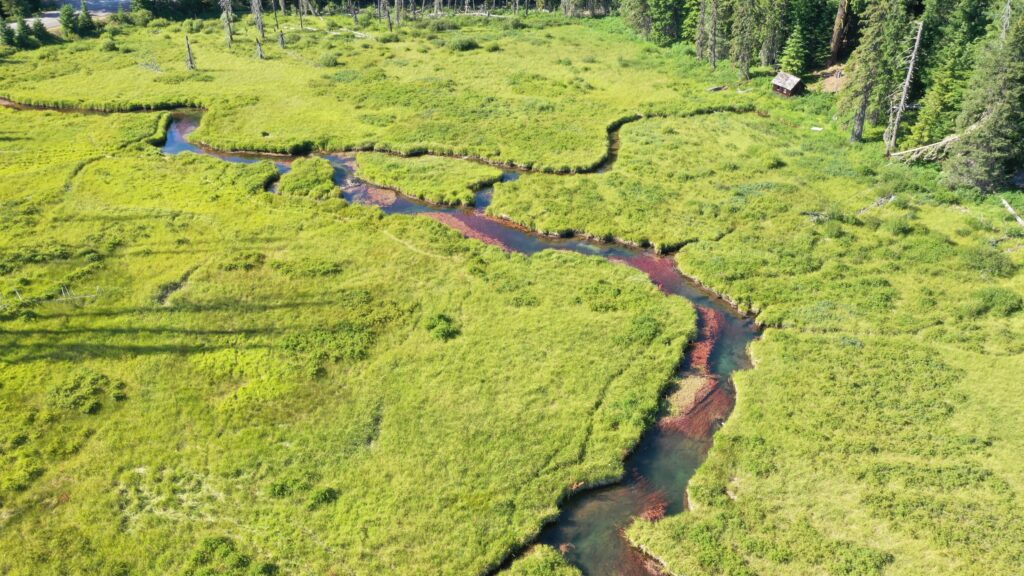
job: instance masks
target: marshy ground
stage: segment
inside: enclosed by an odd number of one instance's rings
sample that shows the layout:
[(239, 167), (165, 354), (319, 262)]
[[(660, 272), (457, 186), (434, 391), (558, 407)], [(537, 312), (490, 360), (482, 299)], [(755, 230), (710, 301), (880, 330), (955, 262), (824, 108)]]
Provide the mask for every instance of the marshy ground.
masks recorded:
[[(269, 195), (274, 163), (233, 164), (188, 153), (167, 157), (149, 142), (166, 126), (161, 112), (94, 115), (0, 109), (0, 550), (0, 571), (13, 573), (327, 573), (484, 573), (536, 538), (571, 486), (622, 475), (624, 456), (652, 423), (684, 348), (697, 335), (695, 311), (681, 299), (664, 296), (643, 272), (603, 260), (555, 250), (522, 256), (469, 239), (438, 222), (345, 202), (331, 180), (330, 163), (306, 160)], [(616, 19), (580, 22), (540, 16), (522, 19), (458, 18), (449, 26), (424, 19), (390, 35), (371, 21), (354, 37), (349, 18), (331, 17), (302, 32), (287, 18), (288, 49), (267, 46), (269, 60), (255, 60), (251, 30), (227, 50), (216, 21), (194, 21), (115, 29), (112, 51), (98, 38), (3, 57), (0, 95), (22, 103), (111, 110), (197, 106), (208, 110), (193, 139), (221, 149), (284, 152), (352, 150), (464, 156), (534, 169), (495, 187), (486, 213), (541, 231), (615, 238), (672, 252), (680, 270), (750, 311), (768, 328), (751, 349), (756, 368), (735, 373), (736, 408), (689, 485), (689, 512), (633, 523), (627, 537), (675, 574), (955, 574), (1020, 572), (1024, 548), (1020, 376), (1024, 371), (1024, 231), (994, 198), (945, 190), (933, 168), (888, 165), (879, 142), (852, 146), (831, 119), (832, 96), (776, 99), (763, 72), (738, 92), (727, 66), (712, 74), (684, 48), (660, 49), (633, 38)], [(458, 158), (402, 158), (362, 151), (356, 159), (366, 179), (430, 200), (464, 204), (501, 170)], [(572, 571), (553, 548), (538, 545), (510, 568), (519, 574)], [(637, 116), (620, 128), (618, 158), (606, 172), (577, 174), (600, 166), (608, 154), (608, 127)], [(182, 71), (182, 36), (190, 32), (200, 70)], [(1024, 198), (1005, 196), (1021, 212)]]

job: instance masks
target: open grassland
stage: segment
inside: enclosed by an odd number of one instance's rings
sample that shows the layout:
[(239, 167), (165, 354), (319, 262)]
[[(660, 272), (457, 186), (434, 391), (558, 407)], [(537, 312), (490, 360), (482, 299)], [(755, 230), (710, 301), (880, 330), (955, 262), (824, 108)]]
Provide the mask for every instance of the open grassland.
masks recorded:
[[(168, 23), (159, 20), (144, 29), (129, 28), (112, 32), (117, 51), (104, 50), (100, 41), (53, 46), (13, 55), (3, 67), (4, 81), (0, 94), (24, 103), (110, 109), (191, 105), (210, 109), (194, 138), (219, 148), (273, 151), (367, 149), (470, 155), (547, 170), (574, 170), (598, 165), (607, 153), (606, 132), (610, 125), (638, 113), (669, 112), (736, 103), (733, 98), (703, 91), (713, 81), (683, 72), (698, 64), (630, 40), (616, 19), (582, 26), (554, 18), (502, 19), (415, 20), (394, 35), (369, 22), (357, 38), (350, 32), (351, 18), (338, 16), (311, 22), (322, 30), (298, 33), (297, 20), (285, 19), (287, 50), (266, 41), (267, 60), (256, 60), (253, 28), (242, 25), (232, 49), (225, 48), (223, 29), (215, 22)], [(189, 32), (200, 71), (191, 75), (183, 70), (184, 35)], [(466, 39), (473, 39), (481, 48), (459, 51)]]
[(413, 158), (402, 158), (382, 153), (359, 153), (357, 157), (359, 177), (374, 184), (397, 190), (409, 196), (440, 204), (462, 205), (473, 206), (476, 191), (499, 180), (502, 175), (501, 169), (445, 157), (425, 156)]
[[(156, 116), (53, 118), (25, 127), (5, 113), (0, 145), (25, 154), (4, 167), (3, 295), (60, 296), (60, 283), (102, 295), (87, 305), (35, 304), (3, 322), (4, 398), (5, 469), (22, 473), (24, 488), (6, 488), (2, 547), (30, 565), (82, 569), (115, 556), (159, 572), (186, 569), (190, 558), (238, 558), (321, 572), (341, 557), (343, 570), (480, 572), (534, 532), (568, 481), (614, 475), (690, 329), (693, 316), (656, 298), (638, 275), (568, 255), (546, 254), (527, 260), (459, 240), (436, 225), (328, 202), (255, 194), (271, 172), (269, 166), (227, 167), (205, 159), (161, 159), (148, 150), (116, 151), (153, 131)], [(532, 18), (525, 21), (460, 19), (460, 30), (413, 23), (393, 38), (368, 25), (364, 39), (338, 29), (351, 21), (327, 19), (337, 33), (290, 33), (289, 47), (258, 63), (244, 37), (228, 52), (217, 24), (174, 24), (118, 33), (116, 53), (88, 41), (16, 54), (0, 65), (4, 95), (25, 101), (118, 108), (192, 103), (209, 108), (197, 137), (220, 147), (270, 150), (368, 148), (469, 155), (556, 171), (595, 167), (607, 156), (607, 127), (624, 117), (649, 116), (622, 127), (618, 161), (605, 173), (565, 176), (533, 174), (497, 187), (490, 211), (547, 232), (577, 231), (674, 249), (682, 269), (760, 316), (771, 327), (753, 349), (758, 369), (737, 375), (738, 406), (691, 485), (692, 512), (632, 527), (629, 536), (678, 574), (1014, 574), (1024, 571), (1024, 410), (1019, 399), (1024, 368), (1024, 232), (994, 199), (944, 191), (934, 170), (886, 165), (879, 145), (852, 146), (832, 122), (829, 96), (775, 99), (762, 75), (738, 91), (706, 92), (733, 72), (706, 73), (682, 48), (659, 50), (625, 36), (614, 19), (576, 24)], [(378, 158), (395, 187), (443, 200), (475, 180), (463, 166), (424, 183), (423, 166), (456, 160)], [(513, 568), (529, 575), (565, 569), (545, 547)], [(200, 72), (184, 74), (179, 37), (192, 29)], [(630, 329), (647, 313), (664, 331), (647, 345)], [(472, 37), (482, 49), (455, 51), (459, 39)], [(1006, 196), (1022, 212), (1024, 198)], [(69, 181), (81, 162), (95, 160)]]
[[(118, 573), (476, 573), (483, 572), (533, 536), (570, 485), (620, 475), (622, 457), (648, 423), (693, 328), (695, 314), (677, 299), (666, 298), (637, 271), (582, 256), (550, 252), (527, 259), (466, 239), (427, 218), (391, 217), (335, 199), (317, 202), (297, 188), (320, 189), (315, 161), (286, 177), (288, 196), (262, 192), (274, 169), (269, 163), (235, 165), (188, 154), (167, 158), (143, 143), (159, 126), (157, 114), (86, 116), (0, 110), (0, 148), (0, 189), (3, 232), (0, 247), (0, 448), (0, 573)], [(517, 570), (556, 565), (550, 549)]]
[(738, 407), (690, 488), (695, 512), (633, 527), (630, 535), (677, 573), (840, 573), (844, 574), (1013, 573), (1020, 570), (1024, 544), (1024, 476), (1018, 471), (1024, 440), (1013, 423), (1019, 421), (1020, 370), (1024, 362), (1024, 281), (1018, 272), (1024, 249), (1024, 232), (996, 200), (943, 192), (932, 171), (884, 165), (875, 147), (853, 147), (835, 130), (811, 131), (825, 119), (775, 109), (768, 116), (724, 114), (682, 119), (648, 119), (623, 127), (620, 161), (607, 173), (569, 177), (531, 175), (498, 186), (490, 211), (549, 232), (579, 231), (665, 247), (683, 246), (678, 255), (681, 269), (754, 311), (772, 328), (753, 350), (758, 369), (738, 376)]

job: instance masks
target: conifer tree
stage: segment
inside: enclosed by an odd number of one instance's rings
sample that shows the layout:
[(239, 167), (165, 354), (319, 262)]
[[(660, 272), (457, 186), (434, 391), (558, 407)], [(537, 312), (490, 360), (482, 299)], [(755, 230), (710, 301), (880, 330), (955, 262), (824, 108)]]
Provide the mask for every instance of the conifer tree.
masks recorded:
[(757, 31), (757, 7), (756, 0), (736, 0), (734, 7), (731, 54), (733, 60), (736, 65), (742, 80), (750, 80), (750, 68), (753, 56)]
[(945, 173), (950, 184), (973, 186), (988, 192), (1007, 186), (1015, 171), (1024, 169), (1024, 15), (1011, 15), (1010, 19), (999, 19), (979, 53), (978, 64), (973, 75), (958, 124), (961, 136), (945, 166)]
[(86, 1), (82, 0), (81, 9), (78, 15), (77, 22), (75, 28), (76, 33), (80, 36), (88, 36), (95, 32), (96, 28), (96, 25), (88, 11), (88, 7)]
[(76, 27), (77, 22), (75, 16), (72, 6), (68, 4), (64, 4), (61, 8), (59, 14), (59, 23), (61, 27), (61, 32), (65, 39), (69, 39), (77, 34)]
[(650, 36), (652, 23), (651, 20), (650, 7), (647, 0), (621, 0), (619, 10), (620, 14), (625, 21), (632, 29), (646, 38)]
[(881, 118), (888, 118), (891, 107), (891, 98), (905, 72), (904, 56), (906, 41), (911, 29), (903, 0), (873, 0), (864, 12), (864, 29), (860, 44), (854, 52), (848, 67), (849, 83), (840, 101), (840, 109), (852, 118), (851, 141), (862, 141), (865, 125), (869, 121), (876, 124)]
[(940, 62), (932, 73), (931, 84), (921, 102), (922, 107), (908, 142), (910, 146), (920, 146), (938, 141), (954, 132), (963, 96), (970, 75), (973, 60), (970, 46), (953, 40), (939, 55)]
[(780, 53), (783, 47), (785, 18), (788, 10), (788, 0), (761, 0), (765, 3), (761, 6), (761, 42), (760, 57), (762, 65), (777, 67)]
[[(23, 49), (32, 47), (32, 33), (27, 23), (23, 17), (19, 15), (17, 21), (15, 33), (15, 45)], [(7, 25), (1, 22), (0, 25), (6, 26)]]
[(17, 43), (14, 29), (0, 22), (0, 44), (14, 48), (17, 48)]
[(781, 70), (800, 77), (804, 72), (808, 56), (806, 43), (801, 26), (797, 24), (787, 40), (781, 58), (779, 62)]
[(680, 37), (680, 33), (683, 17), (681, 10), (683, 5), (679, 0), (648, 0), (650, 23), (650, 39), (659, 45), (666, 46), (678, 41)]
[[(989, 19), (986, 12), (976, 0), (932, 0), (927, 3), (923, 18), (926, 26), (932, 25), (941, 27), (939, 32), (926, 30), (922, 51), (925, 57), (922, 79), (926, 90), (921, 102), (921, 109), (908, 141), (910, 147), (921, 146), (936, 142), (955, 132), (965, 90), (974, 65), (974, 53), (977, 42), (983, 36)], [(929, 45), (934, 54), (929, 60)]]
[(32, 24), (32, 35), (42, 44), (47, 44), (52, 38), (41, 18), (37, 17)]

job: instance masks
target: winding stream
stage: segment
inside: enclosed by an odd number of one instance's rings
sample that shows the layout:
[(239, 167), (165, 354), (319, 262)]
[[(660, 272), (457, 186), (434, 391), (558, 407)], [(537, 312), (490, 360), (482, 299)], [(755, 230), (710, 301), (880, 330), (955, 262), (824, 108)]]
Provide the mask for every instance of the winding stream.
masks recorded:
[[(700, 333), (678, 375), (701, 384), (673, 414), (661, 414), (658, 425), (649, 430), (625, 462), (625, 479), (614, 485), (577, 492), (562, 503), (560, 517), (542, 530), (538, 540), (560, 550), (587, 575), (658, 573), (657, 563), (630, 546), (621, 532), (637, 517), (658, 518), (685, 510), (687, 483), (706, 456), (715, 429), (730, 414), (733, 405), (732, 372), (752, 367), (746, 348), (759, 334), (752, 320), (738, 313), (732, 306), (681, 275), (671, 257), (617, 244), (569, 238), (555, 238), (532, 233), (514, 224), (485, 215), (494, 188), (479, 191), (475, 208), (437, 206), (362, 182), (354, 176), (355, 161), (351, 156), (325, 155), (335, 169), (335, 179), (347, 201), (378, 206), (387, 214), (420, 214), (442, 222), (471, 237), (526, 255), (549, 249), (564, 250), (601, 257), (642, 270), (664, 293), (688, 299), (699, 312)], [(290, 157), (220, 152), (191, 144), (187, 136), (199, 125), (199, 113), (175, 113), (162, 152), (173, 155), (186, 151), (213, 156), (232, 162), (273, 161), (282, 172), (289, 170)], [(618, 134), (610, 134), (610, 159), (599, 168), (608, 170), (614, 162)], [(517, 179), (518, 172), (506, 171), (502, 181)]]

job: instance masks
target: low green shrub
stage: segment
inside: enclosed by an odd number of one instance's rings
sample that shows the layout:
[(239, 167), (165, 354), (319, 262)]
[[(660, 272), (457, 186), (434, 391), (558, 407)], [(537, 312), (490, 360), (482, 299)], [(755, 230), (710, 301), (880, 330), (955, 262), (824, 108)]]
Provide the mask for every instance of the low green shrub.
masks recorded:
[(480, 48), (479, 42), (472, 38), (462, 37), (453, 40), (447, 44), (454, 51), (462, 52), (474, 50)]
[(457, 337), (461, 331), (457, 324), (452, 318), (447, 315), (438, 313), (432, 316), (427, 320), (426, 327), (428, 331), (436, 338), (442, 341), (448, 341)]

